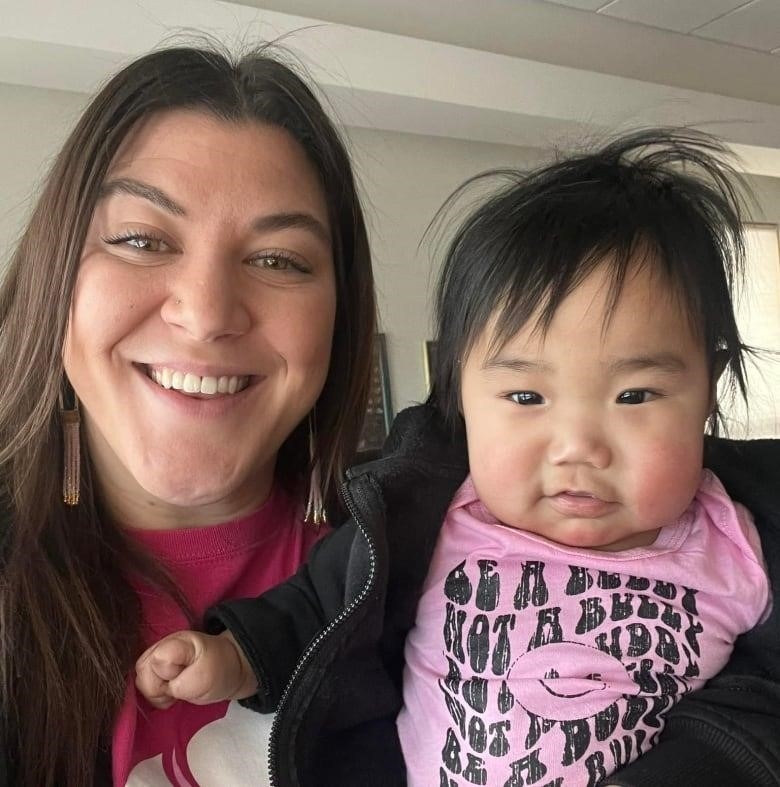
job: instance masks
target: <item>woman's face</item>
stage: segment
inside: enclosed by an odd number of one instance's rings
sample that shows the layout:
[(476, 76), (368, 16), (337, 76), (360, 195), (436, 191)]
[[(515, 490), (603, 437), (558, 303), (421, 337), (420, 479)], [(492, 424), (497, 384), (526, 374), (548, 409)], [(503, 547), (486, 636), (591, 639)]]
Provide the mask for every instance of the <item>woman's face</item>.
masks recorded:
[(319, 178), (300, 145), (277, 127), (223, 121), (193, 111), (175, 111), (153, 116), (128, 137), (110, 167), (88, 231), (79, 270), (64, 351), (65, 370), (79, 398), (92, 462), (105, 503), (121, 523), (136, 527), (161, 528), (215, 523), (246, 514), (260, 505), (269, 494), (278, 448), (316, 402), (328, 372), (336, 306), (335, 277), (327, 206)]

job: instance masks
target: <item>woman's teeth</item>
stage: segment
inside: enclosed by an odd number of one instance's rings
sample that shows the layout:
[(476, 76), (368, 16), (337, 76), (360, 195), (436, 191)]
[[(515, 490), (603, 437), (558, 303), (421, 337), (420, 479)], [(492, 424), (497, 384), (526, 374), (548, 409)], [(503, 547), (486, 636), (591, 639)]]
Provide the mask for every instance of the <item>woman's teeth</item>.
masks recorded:
[(208, 395), (223, 394), (234, 394), (246, 388), (249, 382), (249, 376), (200, 376), (195, 374), (172, 370), (168, 368), (148, 368), (148, 376), (162, 387), (179, 391), (189, 394), (204, 394)]

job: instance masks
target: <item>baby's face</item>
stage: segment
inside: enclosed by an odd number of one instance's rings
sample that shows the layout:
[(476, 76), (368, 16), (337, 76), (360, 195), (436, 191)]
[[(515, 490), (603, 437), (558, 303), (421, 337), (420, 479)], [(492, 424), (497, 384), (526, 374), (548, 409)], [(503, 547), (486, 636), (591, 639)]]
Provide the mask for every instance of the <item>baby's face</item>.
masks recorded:
[(491, 329), (484, 334), (463, 364), (461, 390), (472, 478), (483, 504), (503, 523), (566, 545), (607, 550), (620, 550), (652, 543), (661, 527), (674, 522), (691, 503), (701, 474), (704, 424), (711, 408), (711, 384), (705, 352), (668, 288), (644, 268), (630, 272), (609, 323), (603, 322), (610, 281), (600, 267), (561, 303), (545, 336), (534, 331), (535, 321), (530, 321), (494, 358), (488, 353)]

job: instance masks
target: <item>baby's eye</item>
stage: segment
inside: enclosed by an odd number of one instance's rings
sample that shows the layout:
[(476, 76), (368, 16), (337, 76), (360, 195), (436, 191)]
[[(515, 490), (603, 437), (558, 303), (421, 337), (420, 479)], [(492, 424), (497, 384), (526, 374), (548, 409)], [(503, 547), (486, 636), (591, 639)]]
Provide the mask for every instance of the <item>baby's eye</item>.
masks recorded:
[(536, 405), (544, 403), (544, 398), (536, 392), (530, 391), (517, 391), (509, 394), (507, 398), (514, 403), (521, 405)]
[(632, 405), (642, 404), (650, 401), (656, 397), (655, 393), (646, 389), (634, 389), (621, 392), (616, 399), (617, 403)]

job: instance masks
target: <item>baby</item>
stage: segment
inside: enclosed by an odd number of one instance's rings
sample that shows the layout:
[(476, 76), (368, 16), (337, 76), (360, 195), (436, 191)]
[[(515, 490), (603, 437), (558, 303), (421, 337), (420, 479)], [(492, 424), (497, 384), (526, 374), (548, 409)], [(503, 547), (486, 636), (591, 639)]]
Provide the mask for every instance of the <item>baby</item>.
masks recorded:
[[(724, 371), (744, 387), (742, 351), (729, 288), (742, 250), (738, 205), (729, 170), (712, 155), (719, 148), (709, 138), (684, 132), (656, 131), (624, 137), (596, 152), (564, 160), (529, 175), (518, 175), (476, 209), (457, 231), (444, 263), (437, 296), (438, 358), (432, 401), (454, 433), (465, 426), (470, 473), (452, 498), (443, 520), (414, 529), (411, 539), (436, 540), (422, 587), (408, 589), (418, 600), (415, 625), (405, 638), (402, 709), (396, 724), (410, 786), (594, 785), (656, 744), (669, 708), (724, 667), (737, 636), (756, 625), (768, 610), (769, 590), (758, 537), (748, 510), (731, 500), (717, 477), (703, 466), (704, 431), (718, 419), (717, 382)], [(220, 616), (233, 634), (180, 633), (156, 645), (139, 659), (137, 685), (150, 701), (163, 706), (178, 699), (203, 702), (250, 696), (266, 671), (258, 656), (278, 632), (242, 624), (241, 614), (251, 620), (252, 602), (242, 602), (239, 615)], [(310, 561), (325, 560), (353, 522), (336, 529)]]

